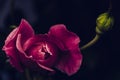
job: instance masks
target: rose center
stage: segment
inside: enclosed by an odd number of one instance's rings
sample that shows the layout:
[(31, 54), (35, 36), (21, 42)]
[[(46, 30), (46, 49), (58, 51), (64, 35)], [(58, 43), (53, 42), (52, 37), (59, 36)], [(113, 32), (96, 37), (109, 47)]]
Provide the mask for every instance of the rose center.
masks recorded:
[(52, 54), (50, 51), (50, 49), (49, 49), (47, 44), (43, 43), (38, 43), (40, 44), (36, 44), (30, 48), (28, 54), (29, 52), (30, 57), (31, 56), (36, 60), (45, 60), (49, 58)]
[(43, 47), (39, 50), (42, 50), (38, 52), (45, 54), (44, 55), (44, 59), (48, 59), (52, 54), (51, 53), (47, 47), (48, 46), (41, 46)]

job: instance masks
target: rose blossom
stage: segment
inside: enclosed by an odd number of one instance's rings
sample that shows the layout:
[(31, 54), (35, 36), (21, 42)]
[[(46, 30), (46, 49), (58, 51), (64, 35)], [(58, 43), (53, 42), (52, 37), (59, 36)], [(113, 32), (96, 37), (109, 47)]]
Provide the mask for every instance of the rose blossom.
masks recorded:
[(79, 44), (80, 40), (78, 36), (74, 33), (67, 30), (65, 26), (66, 25), (60, 24), (52, 26), (47, 34), (39, 34), (35, 35), (33, 30), (29, 23), (26, 20), (22, 19), (20, 25), (11, 32), (8, 36), (5, 41), (5, 45), (3, 46), (3, 50), (5, 51), (7, 56), (9, 57), (11, 65), (17, 69), (17, 70), (22, 71), (26, 68), (32, 69), (34, 70), (38, 69), (42, 70), (46, 70), (51, 72), (55, 71), (55, 68), (69, 75), (71, 75), (77, 72), (79, 69), (81, 65), (82, 60), (82, 56), (79, 48)]

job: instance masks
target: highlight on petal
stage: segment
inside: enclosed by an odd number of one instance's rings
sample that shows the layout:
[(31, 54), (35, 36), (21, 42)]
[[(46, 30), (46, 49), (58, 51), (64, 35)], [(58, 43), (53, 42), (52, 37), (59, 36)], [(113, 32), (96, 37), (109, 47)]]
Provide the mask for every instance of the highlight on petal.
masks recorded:
[(43, 69), (45, 69), (45, 70), (53, 72), (54, 70), (53, 69), (43, 65), (38, 62), (37, 63), (39, 66), (40, 67)]
[(21, 34), (18, 34), (18, 36), (16, 42), (16, 47), (20, 53), (19, 56), (21, 56), (21, 55), (25, 57), (26, 58), (31, 58), (33, 56), (26, 56), (28, 55), (24, 52), (21, 42)]
[(79, 69), (81, 65), (82, 61), (82, 56), (79, 50), (72, 50), (74, 51), (64, 53), (61, 58), (60, 61), (59, 61), (57, 66), (56, 67), (56, 68), (70, 76), (76, 73)]
[(20, 24), (19, 27), (19, 34), (21, 34), (21, 39), (22, 37), (21, 41), (22, 39), (21, 43), (22, 41), (22, 46), (26, 40), (34, 35), (34, 31), (29, 23), (24, 19), (22, 19)]
[(15, 28), (8, 36), (5, 41), (5, 46), (4, 44), (3, 49), (6, 47), (11, 47), (14, 43), (16, 39), (18, 31), (18, 28)]
[(73, 49), (79, 47), (79, 43), (80, 41), (79, 37), (74, 33), (69, 31), (66, 29), (65, 25), (61, 24), (57, 25), (55, 25), (50, 28), (49, 33), (48, 31), (49, 36), (56, 38), (61, 41), (62, 41), (62, 42), (65, 46), (67, 49)]

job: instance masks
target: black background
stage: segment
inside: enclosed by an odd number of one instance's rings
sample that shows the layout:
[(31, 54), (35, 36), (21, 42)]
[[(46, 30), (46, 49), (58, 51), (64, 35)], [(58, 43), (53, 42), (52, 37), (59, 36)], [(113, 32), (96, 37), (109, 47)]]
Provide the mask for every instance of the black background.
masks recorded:
[[(81, 46), (85, 44), (91, 40), (95, 35), (96, 17), (97, 19), (98, 15), (102, 13), (107, 11), (109, 7), (109, 4), (110, 0), (0, 0), (0, 50), (4, 44), (4, 41), (7, 36), (12, 30), (9, 25), (19, 25), (21, 19), (24, 18), (31, 24), (37, 35), (38, 34), (43, 33), (47, 33), (49, 29), (52, 25), (59, 24), (65, 24), (70, 31), (74, 32), (79, 36), (81, 40), (80, 45)], [(114, 25), (111, 31), (106, 32), (95, 45), (83, 51), (82, 50), (83, 57), (83, 61), (82, 65), (80, 69), (77, 73), (70, 77), (64, 74), (58, 72), (53, 78), (52, 80), (120, 80), (120, 45), (119, 47), (120, 43), (119, 44), (120, 38), (120, 10), (119, 6), (120, 4), (118, 0), (111, 0), (112, 4), (112, 8), (111, 12), (114, 17), (115, 21)], [(21, 80), (25, 78), (19, 78), (25, 76), (21, 73), (17, 71), (8, 64), (10, 63), (6, 63), (6, 58), (5, 54), (1, 49), (0, 52), (0, 80)]]

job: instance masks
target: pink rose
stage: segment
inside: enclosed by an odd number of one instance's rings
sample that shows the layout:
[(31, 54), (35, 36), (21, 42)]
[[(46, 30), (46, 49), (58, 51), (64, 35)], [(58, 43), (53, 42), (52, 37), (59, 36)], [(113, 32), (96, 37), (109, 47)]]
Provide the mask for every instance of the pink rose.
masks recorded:
[(26, 68), (28, 68), (34, 70), (38, 69), (42, 70), (46, 70), (51, 72), (55, 71), (55, 68), (69, 75), (71, 75), (77, 72), (79, 69), (81, 65), (82, 60), (82, 56), (79, 48), (79, 44), (80, 40), (78, 36), (74, 33), (67, 30), (65, 26), (66, 25), (61, 24), (52, 26), (49, 31), (48, 34), (41, 34), (35, 35), (33, 30), (29, 23), (26, 20), (22, 19), (20, 25), (12, 31), (6, 39), (5, 41), (5, 45), (3, 46), (3, 50), (5, 51), (7, 56), (9, 57), (11, 65), (17, 69), (17, 70), (22, 71)]

